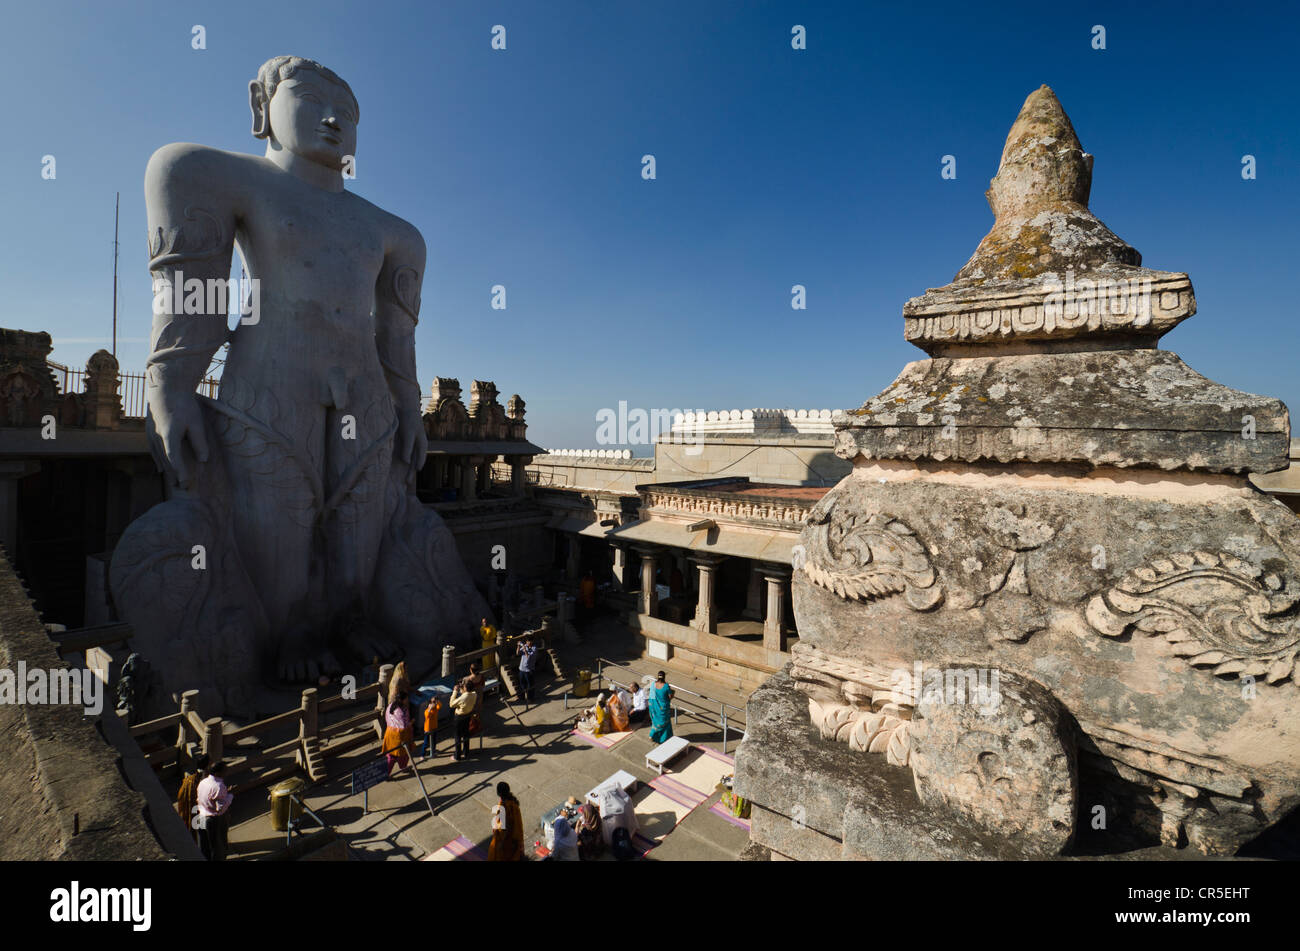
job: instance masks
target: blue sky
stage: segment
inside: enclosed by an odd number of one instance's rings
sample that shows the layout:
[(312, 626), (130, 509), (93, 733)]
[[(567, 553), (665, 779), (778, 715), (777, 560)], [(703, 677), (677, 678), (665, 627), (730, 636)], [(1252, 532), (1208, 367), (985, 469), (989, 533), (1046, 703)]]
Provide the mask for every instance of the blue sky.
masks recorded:
[[(172, 140), (261, 153), (251, 135), (246, 86), (264, 59), (284, 52), (320, 60), (347, 78), (362, 104), (354, 191), (419, 227), (429, 248), (416, 355), (425, 390), (435, 375), (489, 379), (527, 400), (531, 439), (546, 447), (593, 447), (600, 408), (854, 407), (887, 386), (905, 362), (924, 356), (902, 339), (902, 302), (952, 278), (993, 222), (983, 195), (1022, 100), (1042, 82), (1054, 87), (1095, 165), (1091, 209), (1154, 268), (1190, 273), (1200, 312), (1163, 340), (1202, 375), (1300, 407), (1294, 275), (1300, 193), (1296, 50), (1300, 47), (1300, 9), (1294, 4), (925, 4), (733, 2), (375, 2), (11, 4), (0, 41), (10, 129), (0, 153), (5, 232), (0, 278), (6, 297), (0, 326), (48, 330), (56, 339), (54, 358), (78, 366), (110, 336), (113, 192), (122, 191), (118, 355), (125, 370), (143, 368), (151, 310), (141, 178), (150, 153)], [(807, 286), (808, 310), (790, 310), (790, 286)], [(791, 50), (791, 25), (807, 27), (808, 49)], [(508, 309), (490, 309), (492, 285), (506, 285)], [(641, 155), (656, 155), (657, 180), (641, 179)], [(506, 26), (507, 50), (490, 49), (492, 25)], [(940, 178), (942, 155), (957, 157), (957, 180)], [(1258, 179), (1242, 181), (1242, 155), (1256, 156)], [(56, 156), (57, 179), (41, 180), (43, 155)], [(205, 26), (207, 49), (191, 49), (192, 25)], [(1091, 49), (1093, 25), (1106, 27), (1106, 50)]]

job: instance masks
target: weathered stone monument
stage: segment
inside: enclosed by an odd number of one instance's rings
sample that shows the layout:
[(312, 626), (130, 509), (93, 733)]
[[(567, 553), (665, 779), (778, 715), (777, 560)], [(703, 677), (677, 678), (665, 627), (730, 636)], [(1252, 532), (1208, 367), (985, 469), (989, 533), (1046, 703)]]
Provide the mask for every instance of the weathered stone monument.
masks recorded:
[(1286, 467), (1290, 422), (1281, 402), (1232, 390), (1201, 377), (1156, 341), (1196, 309), (1188, 276), (1142, 268), (1141, 257), (1088, 211), (1092, 164), (1053, 92), (1044, 86), (1027, 97), (987, 194), (996, 223), (952, 283), (906, 303), (905, 336), (930, 356), (908, 365), (886, 391), (836, 418), (837, 453), (855, 469), (814, 508), (803, 532), (793, 594), (800, 636), (791, 665), (751, 696), (748, 735), (737, 756), (736, 789), (755, 804), (751, 841), (787, 858), (984, 858), (1116, 853), (1147, 846), (1231, 855), (1300, 803), (1300, 521), (1286, 506), (1254, 489), (1245, 476)]
[[(440, 517), (417, 501), (413, 481), (427, 454), (413, 344), (425, 259), (425, 244), (415, 227), (345, 190), (342, 172), (354, 158), (359, 106), (348, 84), (317, 62), (282, 55), (265, 63), (249, 86), (254, 135), (268, 143), (264, 158), (188, 144), (166, 145), (151, 157), (145, 180), (155, 311), (147, 383), (151, 445), (172, 486), (170, 498), (130, 525), (114, 553), (110, 578), (118, 612), (135, 627), (134, 645), (175, 688), (212, 688), (230, 709), (249, 710), (256, 687), (273, 678), (300, 682), (340, 670), (339, 651), (364, 659), (403, 652), (413, 673), (431, 667), (448, 638), (464, 638), (487, 612)], [(226, 282), (237, 245), (250, 280), (237, 330), (227, 331)], [(215, 352), (229, 340), (229, 351), (216, 400), (194, 393)]]

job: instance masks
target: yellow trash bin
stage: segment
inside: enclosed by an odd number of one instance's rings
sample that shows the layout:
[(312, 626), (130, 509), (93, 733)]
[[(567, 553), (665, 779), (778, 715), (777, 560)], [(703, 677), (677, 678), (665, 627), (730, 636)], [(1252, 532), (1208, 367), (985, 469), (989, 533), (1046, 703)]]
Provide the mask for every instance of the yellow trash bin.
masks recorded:
[(302, 802), (289, 799), (291, 794), (300, 794), (306, 788), (307, 782), (299, 776), (282, 781), (270, 789), (271, 805), (271, 823), (273, 831), (282, 832), (287, 830), (290, 817), (296, 821), (302, 814)]
[(590, 693), (590, 685), (592, 674), (589, 669), (582, 668), (577, 671), (574, 686), (574, 697), (587, 697)]

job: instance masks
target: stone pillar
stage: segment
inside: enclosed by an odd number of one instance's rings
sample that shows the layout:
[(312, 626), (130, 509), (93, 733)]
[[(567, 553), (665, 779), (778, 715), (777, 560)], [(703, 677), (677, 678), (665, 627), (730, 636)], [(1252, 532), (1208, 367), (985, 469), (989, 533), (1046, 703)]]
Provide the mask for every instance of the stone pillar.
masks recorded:
[(477, 457), (475, 462), (477, 471), (477, 491), (480, 496), (485, 494), (491, 489), (491, 468), (495, 457)]
[(305, 771), (309, 769), (309, 764), (307, 760), (305, 742), (309, 739), (315, 739), (318, 735), (319, 715), (318, 692), (316, 688), (308, 688), (303, 690), (301, 698), (299, 742), (299, 748), (296, 755), (298, 765)]
[(571, 583), (577, 582), (580, 574), (580, 538), (575, 534), (566, 534), (566, 541), (568, 545), (565, 572), (566, 580)]
[(454, 645), (445, 645), (442, 650), (442, 663), (440, 677), (455, 677), (456, 663), (456, 649)]
[(627, 551), (620, 545), (611, 545), (612, 557), (612, 573), (619, 590), (627, 591), (627, 581), (626, 577), (627, 565)]
[(86, 413), (85, 426), (91, 429), (117, 430), (123, 412), (119, 392), (119, 362), (108, 351), (100, 350), (91, 356), (86, 368), (84, 401)]
[(764, 585), (763, 576), (758, 563), (751, 561), (747, 592), (746, 605), (742, 615), (744, 618), (757, 621), (763, 618), (763, 601)]
[(381, 743), (385, 730), (384, 724), (385, 720), (384, 713), (388, 700), (389, 685), (395, 669), (395, 665), (385, 664), (380, 667), (378, 678), (378, 688), (376, 703), (376, 709), (379, 715), (375, 727)]
[(526, 466), (531, 459), (527, 457), (516, 457), (511, 459), (510, 465), (511, 469), (511, 494), (515, 497), (524, 497), (527, 493), (527, 487)]
[(657, 598), (655, 590), (655, 584), (657, 553), (654, 549), (637, 549), (641, 562), (641, 595), (639, 607), (639, 613), (646, 615), (654, 616), (657, 605)]
[(475, 466), (471, 457), (460, 457), (460, 487), (459, 497), (460, 501), (473, 501), (476, 497), (476, 481), (477, 475)]
[(766, 583), (766, 612), (763, 643), (766, 650), (787, 651), (785, 618), (791, 569), (787, 566), (764, 566), (762, 573)]
[(691, 561), (698, 567), (698, 599), (693, 625), (698, 630), (711, 634), (717, 632), (717, 620), (715, 599), (716, 571), (722, 559), (717, 556), (692, 556)]
[(29, 460), (0, 462), (0, 542), (4, 548), (12, 565), (17, 559), (18, 508), (19, 480), (40, 471), (39, 463)]
[[(184, 751), (187, 745), (187, 731), (190, 727), (189, 717), (184, 715), (192, 711), (197, 713), (196, 706), (200, 691), (193, 689), (182, 692), (180, 703), (180, 711), (183, 716), (179, 725), (176, 745), (178, 749)], [(106, 666), (102, 680), (106, 688), (108, 683), (108, 669)]]
[(224, 738), (222, 720), (219, 716), (205, 720), (205, 728), (202, 745), (203, 753), (209, 757), (210, 762), (214, 765), (222, 759), (224, 751)]

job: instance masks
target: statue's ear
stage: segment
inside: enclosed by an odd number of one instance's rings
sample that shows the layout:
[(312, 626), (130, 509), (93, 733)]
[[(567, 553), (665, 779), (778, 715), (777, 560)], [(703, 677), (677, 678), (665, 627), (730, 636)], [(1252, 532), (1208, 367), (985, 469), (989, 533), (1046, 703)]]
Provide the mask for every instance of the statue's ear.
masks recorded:
[(269, 101), (262, 83), (258, 79), (249, 82), (250, 107), (253, 119), (252, 128), (252, 134), (257, 138), (267, 138), (270, 134)]

